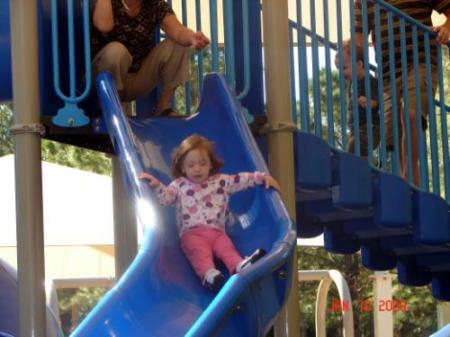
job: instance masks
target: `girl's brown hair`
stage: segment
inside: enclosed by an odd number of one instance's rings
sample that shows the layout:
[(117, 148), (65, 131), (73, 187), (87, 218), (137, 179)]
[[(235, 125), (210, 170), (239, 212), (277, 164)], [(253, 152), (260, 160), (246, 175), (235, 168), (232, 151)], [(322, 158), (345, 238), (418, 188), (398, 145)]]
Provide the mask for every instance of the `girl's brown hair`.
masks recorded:
[(204, 149), (207, 153), (210, 159), (211, 163), (211, 168), (210, 175), (218, 173), (220, 169), (223, 165), (223, 160), (219, 158), (215, 152), (213, 143), (206, 138), (197, 134), (194, 134), (184, 139), (180, 145), (176, 150), (174, 156), (171, 169), (173, 176), (176, 178), (183, 176), (182, 167), (183, 162), (187, 154), (191, 151), (197, 149)]

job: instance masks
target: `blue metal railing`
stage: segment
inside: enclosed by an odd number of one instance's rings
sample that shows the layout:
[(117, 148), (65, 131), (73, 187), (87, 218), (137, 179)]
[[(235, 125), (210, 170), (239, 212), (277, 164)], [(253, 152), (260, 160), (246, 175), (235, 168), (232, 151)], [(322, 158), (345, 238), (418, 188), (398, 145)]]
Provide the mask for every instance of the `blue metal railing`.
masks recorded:
[[(209, 0), (209, 13), (202, 8), (200, 0), (195, 0), (195, 19), (194, 30), (202, 31), (202, 19), (209, 15), (210, 29), (210, 38), (211, 42), (209, 54), (198, 50), (195, 54), (195, 61), (196, 76), (190, 81), (185, 84), (184, 94), (186, 113), (190, 114), (197, 101), (198, 97), (193, 97), (193, 87), (197, 87), (201, 90), (204, 74), (209, 62), (211, 71), (219, 72), (224, 68), (227, 79), (232, 86), (236, 85), (235, 46), (234, 28), (236, 24), (233, 13), (234, 13), (233, 2), (222, 0), (223, 16), (223, 25), (224, 43), (219, 42), (219, 32), (218, 13), (220, 9), (218, 0)], [(54, 88), (57, 95), (66, 105), (54, 120), (60, 126), (81, 126), (86, 124), (90, 121), (76, 105), (86, 98), (89, 93), (91, 85), (91, 79), (89, 35), (89, 6), (86, 0), (83, 0), (83, 17), (82, 21), (84, 36), (84, 42), (83, 46), (85, 63), (85, 90), (78, 96), (76, 92), (78, 80), (76, 76), (75, 28), (74, 21), (73, 0), (67, 1), (68, 56), (69, 72), (68, 78), (69, 94), (64, 94), (61, 88), (59, 59), (62, 54), (59, 46), (58, 3), (63, 4), (58, 0), (51, 0), (52, 10), (52, 36), (54, 67), (53, 65), (54, 81)], [(249, 19), (248, 0), (242, 0), (242, 44), (244, 67), (242, 74), (243, 89), (238, 95), (238, 99), (244, 99), (249, 93), (251, 83), (250, 68)], [(173, 1), (169, 0), (169, 4), (180, 5), (181, 11), (180, 16), (184, 25), (188, 25), (188, 6), (186, 0)]]
[[(358, 155), (365, 151), (369, 162), (374, 164), (377, 156), (378, 167), (402, 176), (417, 187), (441, 195), (450, 201), (450, 156), (449, 152), (447, 114), (450, 110), (445, 98), (444, 74), (450, 75), (443, 67), (442, 48), (432, 41), (436, 35), (432, 30), (382, 0), (362, 1), (360, 7), (355, 7), (353, 0), (348, 1), (350, 37), (350, 69), (358, 69), (356, 38), (372, 35), (374, 42), (370, 46), (368, 38), (361, 38), (362, 60), (364, 75), (363, 85), (366, 97), (377, 98), (380, 124), (372, 125), (372, 116), (375, 112), (369, 103), (365, 108), (359, 108), (357, 71), (352, 71), (350, 81), (344, 79), (343, 35), (342, 5), (341, 0), (335, 0), (336, 13), (328, 13), (332, 3), (324, 1), (322, 5), (324, 23), (318, 28), (316, 18), (318, 2), (311, 1), (307, 3), (297, 0), (297, 20), (289, 22), (291, 39), (296, 37), (298, 44), (297, 60), (294, 53), (295, 43), (291, 40), (291, 77), (298, 78), (292, 82), (292, 111), (302, 131), (315, 133), (328, 141), (331, 147), (348, 150), (350, 134), (354, 143), (353, 152)], [(332, 76), (331, 56), (336, 52), (337, 78)], [(347, 110), (351, 110), (353, 121), (353, 132), (348, 131)], [(369, 77), (372, 73), (377, 79), (377, 88), (371, 88)], [(329, 18), (336, 16), (336, 27), (330, 27)], [(331, 41), (329, 32), (336, 29), (336, 41)], [(355, 25), (355, 18), (360, 16), (359, 35)], [(361, 126), (359, 113), (364, 113), (366, 122)], [(371, 64), (371, 51), (375, 52), (374, 60), (378, 66)], [(381, 20), (387, 23), (387, 29), (381, 30)], [(426, 119), (421, 118), (425, 108), (429, 112)], [(422, 131), (422, 122), (427, 122), (428, 130)], [(390, 105), (393, 115), (384, 115)], [(416, 113), (411, 118), (409, 112), (414, 106)], [(426, 104), (419, 96), (427, 94)], [(351, 94), (348, 98), (348, 87), (351, 81)], [(303, 21), (307, 15), (309, 19), (309, 26)], [(392, 127), (388, 129), (385, 122), (392, 122)], [(437, 67), (432, 66), (432, 60), (437, 60)], [(360, 139), (360, 128), (363, 133), (364, 139)], [(380, 42), (388, 36), (388, 43)], [(415, 87), (407, 84), (415, 80)], [(320, 28), (323, 32), (323, 37), (318, 34)], [(424, 83), (436, 83), (434, 87)], [(308, 5), (309, 13), (304, 12)], [(324, 67), (320, 71), (319, 64)]]
[(91, 85), (90, 43), (89, 14), (89, 4), (87, 0), (83, 0), (83, 39), (85, 70), (86, 77), (85, 84), (85, 89), (81, 95), (77, 95), (76, 91), (77, 87), (76, 82), (76, 58), (74, 14), (74, 0), (67, 0), (67, 34), (69, 61), (69, 94), (67, 95), (62, 92), (60, 80), (60, 63), (59, 61), (60, 55), (58, 27), (58, 4), (57, 0), (51, 0), (52, 26), (52, 46), (53, 66), (54, 88), (57, 96), (65, 102), (65, 106), (58, 110), (58, 114), (53, 118), (53, 122), (57, 125), (65, 127), (76, 127), (83, 126), (89, 123), (89, 118), (85, 116), (83, 111), (76, 105), (86, 98), (89, 93)]

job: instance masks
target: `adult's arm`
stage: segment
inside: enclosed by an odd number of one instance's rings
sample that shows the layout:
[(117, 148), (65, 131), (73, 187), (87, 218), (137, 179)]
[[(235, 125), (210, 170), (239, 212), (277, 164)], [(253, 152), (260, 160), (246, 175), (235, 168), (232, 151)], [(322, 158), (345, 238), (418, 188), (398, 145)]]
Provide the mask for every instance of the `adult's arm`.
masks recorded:
[(99, 31), (103, 33), (107, 33), (113, 30), (114, 26), (114, 18), (112, 4), (111, 0), (97, 0), (94, 2), (93, 15), (93, 24)]
[(161, 28), (166, 34), (170, 39), (179, 44), (185, 46), (190, 46), (196, 49), (201, 49), (205, 47), (209, 44), (209, 39), (201, 32), (195, 32), (181, 24), (175, 15), (171, 14), (166, 15), (161, 24)]

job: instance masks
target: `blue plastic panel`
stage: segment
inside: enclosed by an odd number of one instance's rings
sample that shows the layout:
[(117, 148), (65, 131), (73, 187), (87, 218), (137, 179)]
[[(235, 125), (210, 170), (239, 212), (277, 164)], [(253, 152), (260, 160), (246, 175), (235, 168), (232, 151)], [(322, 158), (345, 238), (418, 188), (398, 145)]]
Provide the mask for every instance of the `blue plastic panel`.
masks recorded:
[(372, 203), (372, 184), (369, 166), (365, 160), (351, 154), (340, 152), (336, 152), (332, 159), (333, 171), (333, 203), (339, 207), (353, 209), (370, 207)]
[(10, 101), (12, 98), (12, 90), (11, 57), (10, 23), (9, 12), (9, 0), (0, 0), (0, 72), (1, 76), (0, 87), (0, 102), (6, 101)]
[(297, 188), (309, 190), (331, 188), (331, 159), (329, 146), (321, 139), (311, 134), (297, 131), (294, 135), (295, 153), (295, 178)]
[(415, 240), (420, 243), (434, 245), (440, 245), (449, 243), (450, 241), (449, 210), (446, 201), (442, 199), (437, 195), (425, 192), (416, 192), (413, 197), (414, 207), (414, 222), (413, 227)]

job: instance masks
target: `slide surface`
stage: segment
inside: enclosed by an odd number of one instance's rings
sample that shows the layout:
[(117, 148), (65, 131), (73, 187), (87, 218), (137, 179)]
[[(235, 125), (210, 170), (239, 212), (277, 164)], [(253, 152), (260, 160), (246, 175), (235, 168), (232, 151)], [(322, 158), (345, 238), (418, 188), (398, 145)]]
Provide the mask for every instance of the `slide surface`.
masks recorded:
[(179, 248), (174, 207), (161, 207), (155, 201), (152, 192), (146, 183), (137, 179), (137, 175), (144, 170), (155, 175), (165, 183), (169, 183), (171, 156), (175, 147), (189, 134), (198, 133), (214, 141), (218, 152), (225, 162), (223, 173), (235, 173), (243, 171), (266, 170), (266, 166), (235, 100), (223, 78), (217, 74), (208, 75), (205, 80), (199, 113), (187, 119), (173, 118), (152, 118), (140, 120), (129, 120), (122, 115), (119, 101), (111, 76), (105, 73), (97, 77), (97, 90), (114, 147), (123, 167), (124, 179), (131, 199), (136, 203), (139, 219), (146, 227), (145, 239), (136, 258), (117, 284), (106, 295), (74, 332), (71, 336), (171, 336), (226, 336), (243, 337), (262, 336), (269, 329), (287, 297), (292, 270), (292, 253), (296, 243), (296, 236), (286, 210), (276, 192), (258, 187), (231, 196), (230, 210), (233, 215), (228, 231), (242, 255), (248, 255), (257, 248), (263, 248), (269, 253), (255, 265), (229, 278), (220, 292), (216, 295), (203, 287)]

